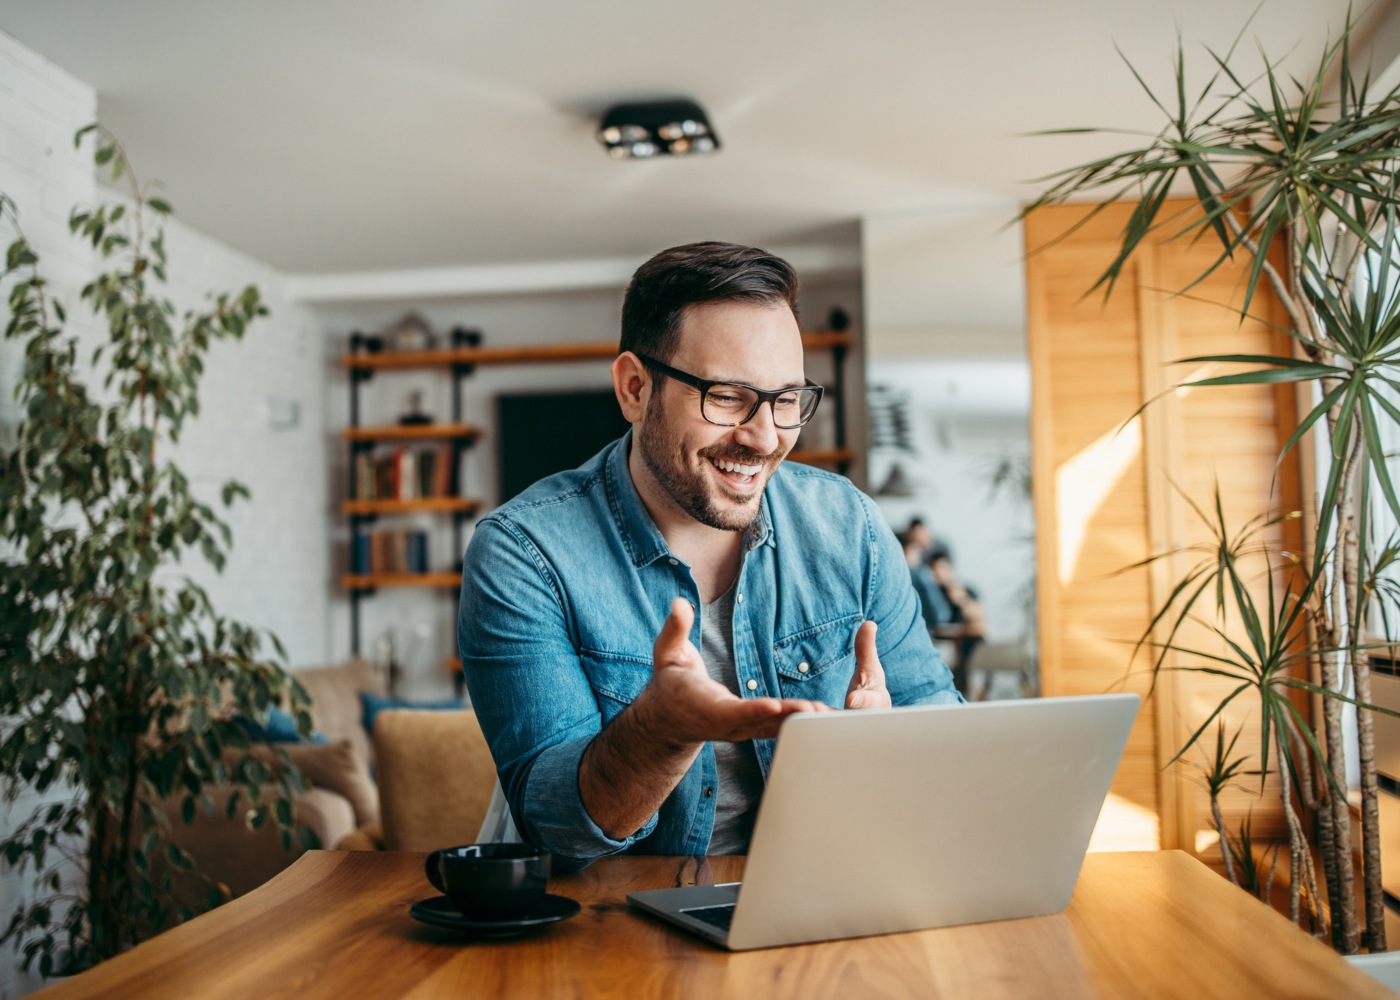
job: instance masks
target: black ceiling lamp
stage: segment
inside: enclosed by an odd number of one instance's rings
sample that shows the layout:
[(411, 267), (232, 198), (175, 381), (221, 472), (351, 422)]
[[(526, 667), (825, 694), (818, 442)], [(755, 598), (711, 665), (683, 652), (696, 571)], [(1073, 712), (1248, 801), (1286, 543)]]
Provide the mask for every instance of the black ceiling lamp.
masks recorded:
[(611, 107), (603, 116), (598, 133), (598, 139), (613, 157), (619, 159), (646, 159), (661, 155), (681, 155), (704, 154), (716, 151), (720, 145), (704, 111), (696, 102), (685, 99), (626, 103)]

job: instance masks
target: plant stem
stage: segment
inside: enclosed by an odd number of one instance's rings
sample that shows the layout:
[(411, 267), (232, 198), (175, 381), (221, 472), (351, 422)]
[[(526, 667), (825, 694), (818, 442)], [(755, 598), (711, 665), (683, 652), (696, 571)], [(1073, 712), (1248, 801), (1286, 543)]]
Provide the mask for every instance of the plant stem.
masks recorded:
[(1220, 840), (1221, 852), (1227, 876), (1236, 887), (1242, 886), (1235, 871), (1232, 857), (1232, 853), (1227, 836), (1226, 829), (1219, 805), (1218, 795), (1212, 790), (1211, 799), (1211, 812)]
[(1325, 922), (1319, 907), (1315, 872), (1301, 823), (1292, 802), (1291, 782), (1286, 764), (1285, 743), (1287, 735), (1275, 727), (1275, 738), (1280, 766), (1278, 770), (1282, 786), (1281, 795), (1289, 836), (1291, 881), (1289, 889), (1290, 918), (1295, 925), (1300, 925), (1301, 900), (1305, 890), (1309, 895), (1312, 910), (1317, 919), (1314, 929), (1315, 936), (1326, 937)]
[[(1331, 559), (1333, 566), (1332, 591), (1344, 603), (1336, 623), (1339, 640), (1334, 647), (1349, 650), (1341, 655), (1340, 669), (1334, 668), (1325, 682), (1330, 691), (1344, 687), (1346, 668), (1351, 665), (1359, 610), (1353, 604), (1358, 578), (1359, 538), (1357, 531), (1354, 492), (1358, 459), (1364, 446), (1359, 434), (1354, 430), (1343, 457), (1344, 464), (1337, 488), (1336, 522), (1336, 542)], [(1339, 896), (1331, 900), (1333, 921), (1342, 923), (1340, 952), (1351, 955), (1360, 949), (1355, 894), (1355, 873), (1351, 857), (1351, 826), (1348, 802), (1335, 789), (1346, 787), (1346, 754), (1342, 731), (1341, 702), (1334, 698), (1327, 698), (1324, 712), (1327, 742), (1327, 764), (1334, 781), (1327, 788), (1333, 835), (1331, 847), (1340, 890)]]
[[(1386, 909), (1382, 884), (1382, 867), (1379, 821), (1379, 788), (1375, 757), (1374, 717), (1371, 711), (1359, 711), (1357, 715), (1362, 815), (1363, 876), (1365, 891), (1367, 948), (1371, 953), (1387, 951), (1385, 921)], [(1369, 656), (1363, 651), (1357, 651), (1353, 658), (1353, 678), (1357, 700), (1372, 705)]]

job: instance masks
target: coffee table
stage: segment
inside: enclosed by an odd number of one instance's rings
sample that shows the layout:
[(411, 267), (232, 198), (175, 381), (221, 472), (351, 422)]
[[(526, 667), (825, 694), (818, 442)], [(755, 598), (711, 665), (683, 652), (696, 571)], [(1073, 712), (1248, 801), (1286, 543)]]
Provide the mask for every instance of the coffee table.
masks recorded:
[(423, 877), (423, 854), (319, 851), (310, 853), (263, 887), (40, 994), (46, 1000), (86, 997), (198, 998), (385, 998), (404, 997), (639, 998), (1004, 997), (1297, 998), (1394, 996), (1316, 941), (1182, 852), (1089, 854), (1069, 908), (1060, 915), (730, 954), (630, 910), (624, 895), (631, 890), (734, 880), (742, 876), (743, 858), (619, 857), (552, 880), (549, 891), (580, 900), (583, 912), (571, 919), (514, 939), (473, 939), (412, 920), (409, 905), (435, 893)]

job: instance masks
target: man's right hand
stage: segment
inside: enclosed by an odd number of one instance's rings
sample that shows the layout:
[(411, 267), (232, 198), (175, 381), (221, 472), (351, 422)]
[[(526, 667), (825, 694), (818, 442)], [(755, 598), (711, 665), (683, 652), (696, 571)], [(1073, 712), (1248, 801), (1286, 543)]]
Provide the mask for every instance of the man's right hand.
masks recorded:
[(597, 735), (582, 757), (579, 772), (579, 789), (583, 804), (598, 826), (611, 838), (621, 840), (637, 831), (673, 791), (706, 741), (734, 741), (775, 737), (783, 718), (796, 712), (832, 710), (828, 705), (804, 700), (740, 697), (709, 676), (698, 650), (689, 638), (695, 611), (687, 601), (677, 598), (655, 642), (652, 680), (634, 702)]
[(752, 739), (775, 737), (783, 718), (795, 712), (832, 710), (829, 705), (804, 699), (742, 698), (709, 676), (698, 649), (688, 638), (694, 621), (694, 608), (685, 600), (677, 597), (653, 647), (653, 680), (634, 704), (641, 723), (653, 739), (675, 749), (709, 741), (735, 742)]

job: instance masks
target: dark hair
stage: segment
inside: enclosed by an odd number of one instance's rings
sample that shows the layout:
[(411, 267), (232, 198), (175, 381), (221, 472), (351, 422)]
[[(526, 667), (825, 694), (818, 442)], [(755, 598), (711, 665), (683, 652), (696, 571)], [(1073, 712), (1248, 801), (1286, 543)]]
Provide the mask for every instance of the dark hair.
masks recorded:
[(624, 298), (619, 352), (634, 351), (668, 363), (676, 351), (680, 326), (687, 308), (698, 303), (725, 301), (747, 301), (772, 305), (785, 304), (797, 315), (798, 280), (795, 271), (785, 260), (756, 248), (721, 242), (699, 242), (671, 248), (654, 256), (635, 271)]

